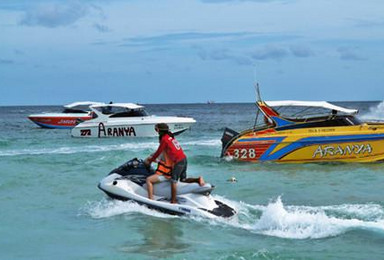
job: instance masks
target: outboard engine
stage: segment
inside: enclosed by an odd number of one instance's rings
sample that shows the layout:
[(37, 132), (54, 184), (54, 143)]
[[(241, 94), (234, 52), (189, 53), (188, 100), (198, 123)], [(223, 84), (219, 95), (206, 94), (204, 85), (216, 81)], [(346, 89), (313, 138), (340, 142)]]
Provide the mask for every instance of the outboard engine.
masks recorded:
[(222, 149), (221, 158), (222, 156), (223, 158), (225, 149), (227, 146), (239, 133), (229, 128), (225, 128), (221, 139), (222, 145)]

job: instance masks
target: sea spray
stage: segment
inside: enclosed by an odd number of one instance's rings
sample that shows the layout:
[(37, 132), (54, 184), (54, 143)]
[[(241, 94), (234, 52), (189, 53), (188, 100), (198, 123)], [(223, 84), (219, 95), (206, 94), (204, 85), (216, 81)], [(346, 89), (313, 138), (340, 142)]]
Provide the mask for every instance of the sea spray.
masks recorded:
[(372, 107), (369, 108), (369, 112), (359, 117), (363, 120), (384, 120), (384, 101), (383, 101), (376, 106)]
[(262, 234), (286, 238), (304, 239), (305, 238), (317, 238), (326, 237), (338, 234), (339, 229), (329, 222), (329, 217), (322, 211), (312, 213), (304, 210), (298, 210), (290, 212), (285, 209), (280, 197), (274, 202), (269, 204), (263, 212), (260, 219), (256, 223), (253, 230)]
[[(384, 210), (382, 206), (375, 204), (352, 204), (314, 207), (310, 206), (285, 206), (280, 196), (275, 200), (265, 205), (253, 205), (241, 202), (232, 201), (219, 196), (214, 197), (233, 207), (237, 211), (237, 215), (228, 219), (212, 216), (212, 218), (207, 218), (196, 216), (188, 216), (188, 218), (198, 222), (202, 222), (212, 226), (220, 225), (247, 230), (253, 233), (289, 239), (317, 239), (337, 236), (346, 232), (357, 229), (384, 233)], [(89, 202), (79, 211), (96, 219), (113, 217), (120, 215), (136, 213), (163, 218), (179, 218), (181, 217), (164, 214), (133, 202), (125, 202), (113, 200), (102, 199), (101, 201)], [(360, 219), (354, 218), (360, 215)]]
[(148, 208), (144, 206), (138, 204), (132, 201), (122, 201), (106, 199), (103, 199), (99, 201), (86, 202), (88, 203), (80, 209), (79, 214), (82, 215), (88, 215), (95, 219), (106, 218), (127, 214), (138, 213), (163, 218), (171, 218), (175, 216), (162, 213)]
[[(310, 239), (330, 237), (339, 235), (353, 229), (363, 229), (374, 230), (384, 232), (383, 208), (378, 205), (350, 205), (338, 206), (316, 207), (294, 206), (285, 208), (280, 197), (278, 197), (275, 202), (270, 203), (264, 210), (259, 220), (255, 222), (254, 229), (255, 232), (271, 236), (275, 236), (284, 238), (299, 239)], [(370, 221), (357, 219), (350, 217), (361, 213), (361, 207), (369, 211), (372, 207), (375, 212), (376, 219)], [(326, 210), (332, 211), (336, 210), (343, 213), (344, 218), (326, 215)], [(372, 218), (372, 215), (364, 217)]]

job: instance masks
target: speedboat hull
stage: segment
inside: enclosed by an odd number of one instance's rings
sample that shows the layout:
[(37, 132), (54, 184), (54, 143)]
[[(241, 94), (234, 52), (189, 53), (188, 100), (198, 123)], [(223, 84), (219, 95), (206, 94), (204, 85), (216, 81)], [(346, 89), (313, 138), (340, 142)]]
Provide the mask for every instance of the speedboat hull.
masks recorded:
[(112, 103), (108, 104), (89, 106), (94, 116), (94, 118), (88, 121), (82, 122), (72, 129), (71, 134), (74, 137), (106, 138), (111, 137), (157, 137), (158, 135), (154, 128), (157, 123), (167, 123), (170, 131), (175, 134), (178, 134), (183, 132), (196, 122), (193, 118), (173, 116), (151, 116), (145, 111), (144, 106), (131, 103)]
[(158, 133), (154, 130), (154, 126), (158, 123), (167, 123), (171, 132), (175, 134), (179, 134), (190, 128), (195, 122), (195, 120), (187, 118), (175, 118), (175, 119), (163, 117), (144, 117), (142, 118), (133, 120), (101, 122), (94, 120), (87, 121), (79, 124), (71, 130), (71, 135), (74, 137), (106, 138), (115, 137), (157, 137)]
[(92, 117), (87, 113), (77, 113), (73, 114), (63, 113), (47, 113), (45, 114), (37, 114), (28, 116), (29, 119), (36, 124), (41, 127), (46, 128), (69, 129), (74, 128), (78, 122), (79, 124), (79, 121), (83, 121), (90, 120)]
[(253, 162), (264, 161), (287, 162), (292, 163), (315, 162), (372, 162), (384, 160), (384, 124), (371, 125), (366, 124), (355, 126), (329, 127), (307, 128), (278, 131), (272, 128), (258, 131), (250, 130), (234, 136), (229, 142), (225, 144), (222, 151), (222, 155), (236, 160)]
[(289, 163), (322, 162), (372, 162), (384, 160), (384, 124), (363, 122), (356, 118), (357, 109), (346, 108), (324, 101), (296, 101), (292, 100), (276, 101), (262, 101), (257, 84), (258, 101), (256, 102), (257, 110), (253, 128), (238, 133), (230, 129), (225, 129), (222, 139), (222, 151), (221, 156), (231, 159), (250, 162), (269, 161)]

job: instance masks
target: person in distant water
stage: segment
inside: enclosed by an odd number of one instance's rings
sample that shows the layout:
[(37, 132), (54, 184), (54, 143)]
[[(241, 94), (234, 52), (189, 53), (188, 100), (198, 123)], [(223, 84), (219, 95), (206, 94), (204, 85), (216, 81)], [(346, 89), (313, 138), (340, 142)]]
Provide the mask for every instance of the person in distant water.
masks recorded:
[[(163, 123), (155, 124), (155, 130), (159, 135), (159, 140), (160, 144), (156, 152), (152, 155), (145, 159), (145, 164), (149, 165), (157, 159), (161, 154), (164, 156), (166, 168), (170, 169), (171, 181), (171, 203), (177, 203), (176, 199), (177, 191), (177, 182), (179, 181), (191, 183), (192, 182), (197, 182), (201, 187), (205, 184), (204, 180), (201, 176), (197, 178), (186, 178), (187, 164), (187, 159), (180, 145), (174, 137), (173, 133), (170, 132), (167, 124)], [(163, 179), (159, 177), (159, 167), (155, 174), (148, 177), (147, 180), (147, 185), (148, 195), (149, 199), (153, 199), (153, 184), (161, 181)]]

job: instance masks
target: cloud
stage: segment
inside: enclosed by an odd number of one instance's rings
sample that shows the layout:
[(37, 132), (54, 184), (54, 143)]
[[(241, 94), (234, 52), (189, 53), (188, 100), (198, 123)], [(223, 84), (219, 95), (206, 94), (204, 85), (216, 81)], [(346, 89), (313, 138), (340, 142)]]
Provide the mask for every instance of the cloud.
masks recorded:
[(269, 45), (261, 49), (254, 51), (253, 52), (251, 55), (252, 58), (256, 60), (266, 60), (271, 59), (276, 60), (280, 60), (288, 56), (289, 55), (289, 51), (285, 48), (277, 46)]
[(260, 49), (249, 52), (245, 51), (238, 53), (234, 52), (229, 49), (214, 49), (208, 50), (199, 46), (198, 47), (194, 46), (193, 48), (197, 50), (197, 55), (203, 60), (209, 60), (222, 61), (227, 60), (239, 65), (253, 65), (255, 60), (277, 60), (279, 61), (285, 58), (291, 57), (298, 58), (307, 58), (315, 55), (310, 48), (303, 46), (293, 46), (289, 47), (281, 46), (270, 45), (266, 45)]
[(218, 3), (235, 2), (256, 2), (261, 3), (276, 2), (281, 1), (279, 2), (284, 2), (293, 1), (291, 0), (201, 0), (201, 2), (206, 3)]
[(233, 62), (236, 64), (241, 65), (250, 65), (252, 64), (252, 60), (246, 56), (235, 54), (226, 49), (218, 49), (207, 51), (206, 49), (199, 47), (194, 47), (197, 51), (198, 57), (205, 61), (208, 60), (222, 61), (225, 60)]
[(297, 46), (292, 46), (289, 48), (291, 53), (296, 57), (300, 58), (304, 58), (309, 57), (314, 55), (313, 51), (309, 48), (305, 46), (299, 46), (295, 45)]
[(104, 46), (112, 44), (113, 43), (108, 41), (102, 40), (98, 40), (96, 41), (95, 41), (91, 43), (90, 44), (90, 45), (99, 46)]
[(384, 25), (384, 20), (380, 20), (376, 19), (377, 20), (369, 19), (371, 20), (365, 19), (350, 19), (354, 24), (357, 27), (371, 28), (374, 27), (382, 28)]
[(361, 56), (357, 53), (357, 48), (345, 47), (341, 47), (337, 49), (338, 54), (339, 53), (341, 61), (342, 60), (349, 60), (360, 61), (365, 60), (367, 59)]
[(108, 26), (96, 23), (93, 26), (96, 30), (103, 33), (110, 32), (112, 31)]
[(14, 49), (14, 53), (17, 55), (25, 55), (25, 52), (19, 49)]
[(70, 3), (66, 5), (64, 4), (47, 4), (41, 5), (37, 8), (31, 9), (26, 12), (20, 22), (21, 25), (32, 26), (41, 26), (51, 28), (62, 26), (68, 26), (73, 24), (80, 19), (85, 16), (86, 16), (89, 11), (89, 6), (78, 3)]
[(149, 45), (167, 44), (171, 43), (182, 42), (194, 42), (198, 41), (219, 40), (226, 40), (235, 39), (249, 35), (253, 35), (255, 34), (245, 32), (227, 33), (220, 33), (222, 32), (214, 33), (187, 32), (180, 33), (173, 33), (147, 37), (138, 37), (123, 39), (128, 42), (125, 46)]
[(1, 59), (0, 57), (0, 64), (7, 65), (14, 64), (14, 61), (13, 60), (5, 59)]

